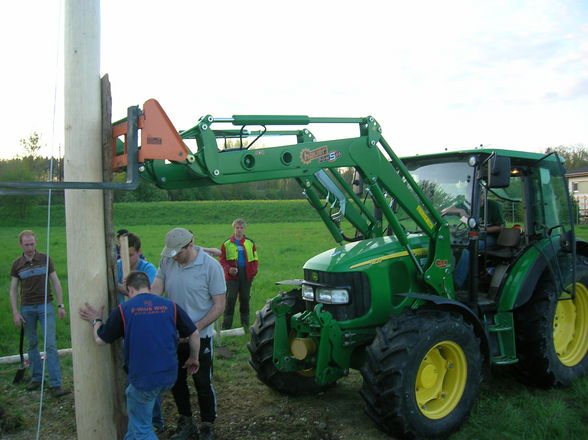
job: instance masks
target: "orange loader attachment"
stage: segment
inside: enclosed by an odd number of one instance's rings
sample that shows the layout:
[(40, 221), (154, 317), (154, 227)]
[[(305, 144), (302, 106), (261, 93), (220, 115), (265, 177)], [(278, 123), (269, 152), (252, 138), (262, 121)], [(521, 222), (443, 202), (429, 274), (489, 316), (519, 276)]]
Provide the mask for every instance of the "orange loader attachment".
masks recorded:
[[(138, 119), (138, 127), (141, 131), (141, 140), (138, 152), (138, 163), (151, 159), (179, 162), (186, 160), (190, 152), (160, 104), (154, 99), (148, 99), (143, 106), (143, 112)], [(113, 139), (112, 149), (113, 153), (113, 171), (120, 171), (127, 167), (128, 161), (128, 150), (127, 146), (128, 120), (125, 119), (112, 125)], [(116, 151), (119, 138), (123, 136), (124, 148), (122, 153)]]

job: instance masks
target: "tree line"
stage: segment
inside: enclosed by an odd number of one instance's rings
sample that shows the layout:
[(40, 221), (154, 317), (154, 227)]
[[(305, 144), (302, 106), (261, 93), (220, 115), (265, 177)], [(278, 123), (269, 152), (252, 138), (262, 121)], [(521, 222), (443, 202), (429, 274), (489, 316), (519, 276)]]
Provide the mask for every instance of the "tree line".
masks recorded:
[[(135, 191), (114, 190), (114, 202), (188, 201), (197, 200), (280, 200), (299, 199), (303, 198), (302, 190), (295, 180), (287, 179), (264, 181), (238, 184), (218, 185), (206, 187), (167, 190), (158, 188), (150, 183), (140, 179), (139, 186)], [(42, 157), (39, 152), (42, 146), (39, 133), (32, 133), (29, 137), (20, 141), (21, 153), (10, 159), (0, 159), (0, 181), (64, 181), (63, 158), (57, 157)], [(3, 195), (0, 199), (0, 208), (15, 210), (20, 218), (25, 218), (33, 205), (47, 203), (47, 197), (34, 195), (31, 191), (30, 194)], [(53, 191), (51, 202), (55, 204), (64, 204), (64, 191)], [(117, 174), (114, 181), (124, 181), (127, 177), (123, 174)]]
[[(299, 199), (303, 198), (302, 190), (294, 179), (285, 179), (203, 187), (168, 190), (158, 188), (140, 178), (139, 188), (134, 191), (114, 190), (114, 202), (186, 201), (197, 200), (256, 200), (260, 199), (277, 200)], [(63, 158), (43, 157), (39, 154), (42, 146), (39, 134), (34, 132), (28, 138), (20, 140), (21, 154), (17, 154), (15, 158), (0, 160), (0, 181), (63, 181)], [(547, 148), (545, 154), (555, 152), (566, 160), (566, 169), (574, 170), (588, 165), (588, 151), (582, 144), (570, 146), (561, 145)], [(0, 196), (0, 208), (16, 210), (20, 218), (25, 218), (32, 205), (47, 203), (47, 197), (18, 194)], [(51, 203), (64, 204), (63, 191), (53, 191)], [(125, 176), (119, 173), (114, 180), (124, 181)]]

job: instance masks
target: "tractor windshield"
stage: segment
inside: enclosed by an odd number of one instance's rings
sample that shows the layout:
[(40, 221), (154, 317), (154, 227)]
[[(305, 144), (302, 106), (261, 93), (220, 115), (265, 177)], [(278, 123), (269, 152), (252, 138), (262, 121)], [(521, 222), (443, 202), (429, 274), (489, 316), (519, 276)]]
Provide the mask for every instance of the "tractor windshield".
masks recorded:
[(434, 206), (441, 212), (446, 209), (454, 206), (464, 210), (469, 213), (471, 192), (472, 168), (465, 162), (448, 162), (423, 165), (411, 170), (411, 174), (429, 199), (433, 202)]
[[(462, 218), (470, 216), (471, 206), (471, 196), (472, 190), (471, 183), (473, 179), (473, 169), (466, 161), (434, 162), (428, 161), (412, 161), (407, 164), (407, 168), (426, 196), (440, 213), (445, 216), (450, 224), (458, 224), (462, 222)], [(416, 226), (407, 215), (399, 215), (399, 219), (405, 228), (411, 232), (418, 232)]]

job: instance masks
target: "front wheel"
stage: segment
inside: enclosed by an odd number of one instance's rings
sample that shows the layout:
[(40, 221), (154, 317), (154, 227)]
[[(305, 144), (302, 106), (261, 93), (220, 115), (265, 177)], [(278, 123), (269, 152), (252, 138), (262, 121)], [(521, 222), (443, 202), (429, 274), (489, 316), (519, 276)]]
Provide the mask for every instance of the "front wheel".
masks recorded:
[(367, 361), (361, 370), (364, 382), (361, 392), (366, 404), (366, 412), (384, 432), (401, 438), (422, 439), (442, 438), (457, 430), (469, 414), (472, 406), (478, 395), (482, 378), (482, 358), (479, 341), (475, 334), (472, 326), (464, 321), (461, 315), (442, 311), (424, 310), (406, 312), (400, 316), (393, 317), (385, 326), (378, 330), (376, 337), (367, 350)]
[[(271, 301), (268, 301), (262, 309), (258, 311), (255, 323), (251, 328), (251, 340), (247, 347), (251, 357), (249, 363), (256, 372), (259, 380), (271, 388), (282, 393), (291, 395), (315, 394), (325, 390), (329, 386), (321, 386), (316, 383), (312, 374), (307, 371), (298, 372), (280, 372), (273, 363), (273, 354), (275, 323), (275, 315), (271, 307)], [(301, 312), (305, 309), (300, 290), (296, 289), (289, 292), (280, 293), (281, 298), (280, 303), (290, 306), (293, 314)]]

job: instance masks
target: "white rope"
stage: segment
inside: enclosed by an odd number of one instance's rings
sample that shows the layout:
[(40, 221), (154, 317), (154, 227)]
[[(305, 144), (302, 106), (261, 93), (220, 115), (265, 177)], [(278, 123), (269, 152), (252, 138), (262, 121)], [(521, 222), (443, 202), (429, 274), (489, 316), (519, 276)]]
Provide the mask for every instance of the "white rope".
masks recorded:
[[(45, 355), (42, 359), (42, 369), (41, 388), (37, 423), (36, 440), (40, 440), (44, 394), (45, 370), (46, 363), (49, 355), (47, 352), (47, 323), (48, 319), (47, 315), (48, 303), (49, 264), (50, 254), (51, 213), (52, 190), (48, 189), (47, 209), (46, 240), (46, 253), (47, 257), (46, 261), (45, 276), (44, 309), (43, 345), (45, 351)], [(53, 180), (53, 166), (54, 160), (55, 138), (57, 95), (58, 84), (57, 77), (59, 71), (60, 53), (61, 44), (58, 44), (56, 56), (53, 104), (50, 161), (48, 176), (49, 183)], [(62, 34), (62, 23), (61, 19), (62, 11), (62, 1), (60, 1), (58, 7), (58, 14), (57, 41), (59, 41)], [(57, 337), (57, 325), (54, 321), (55, 329), (55, 340)], [(57, 318), (54, 314), (54, 320)]]

